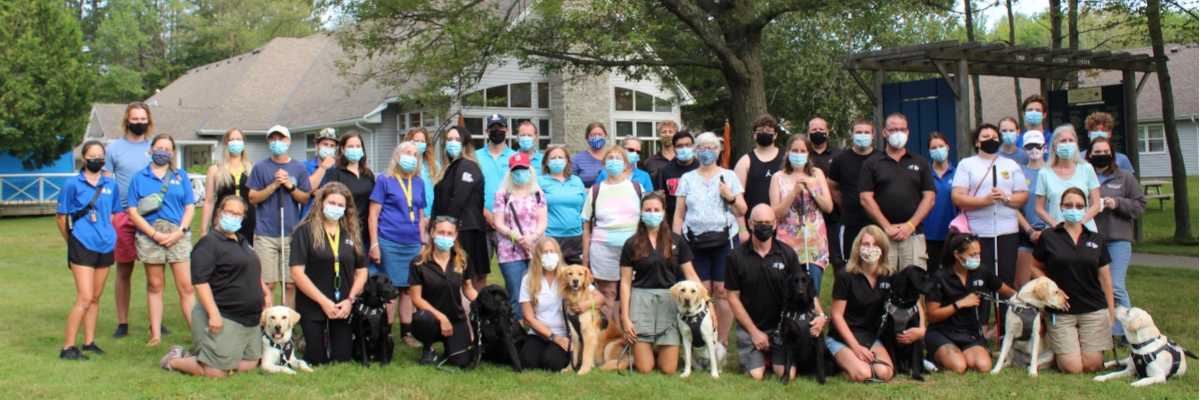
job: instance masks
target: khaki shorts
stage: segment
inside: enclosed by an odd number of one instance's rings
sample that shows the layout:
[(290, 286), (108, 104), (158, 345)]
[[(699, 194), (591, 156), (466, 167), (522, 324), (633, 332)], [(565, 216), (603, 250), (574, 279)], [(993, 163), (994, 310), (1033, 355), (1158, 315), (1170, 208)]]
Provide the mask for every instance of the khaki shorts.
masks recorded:
[(290, 258), (290, 237), (277, 238), (267, 237), (256, 235), (254, 238), (254, 250), (260, 261), (261, 269), (261, 277), (264, 283), (270, 284), (280, 282), (280, 248), (283, 247), (283, 259), (286, 278), (285, 283), (292, 283), (293, 281), (290, 276), (290, 265), (288, 265)]
[[(177, 243), (168, 248), (160, 245), (149, 236), (138, 233), (136, 239), (136, 246), (139, 260), (146, 264), (164, 264), (190, 261), (190, 255), (192, 248), (191, 232), (187, 232)], [(158, 218), (152, 225), (155, 231), (162, 233), (173, 233), (180, 229), (177, 224)]]
[(926, 248), (925, 237), (922, 233), (911, 236), (903, 242), (899, 242), (889, 239), (888, 262), (896, 267), (897, 271), (914, 265), (922, 269), (927, 269), (927, 261), (928, 257)]
[(1103, 352), (1113, 348), (1111, 333), (1111, 321), (1107, 308), (1083, 314), (1066, 314), (1056, 313), (1051, 315), (1050, 322), (1047, 326), (1051, 348), (1056, 355), (1069, 354), (1083, 352)]
[(637, 342), (648, 342), (658, 346), (678, 346), (681, 341), (680, 333), (678, 329), (678, 305), (670, 293), (670, 289), (649, 289), (633, 288), (631, 292), (631, 296), (629, 308), (630, 318), (638, 334)]
[(194, 307), (192, 313), (193, 333), (196, 337), (194, 341), (197, 348), (197, 360), (203, 364), (213, 368), (226, 371), (235, 370), (242, 360), (259, 360), (262, 356), (262, 336), (261, 329), (258, 325), (248, 327), (224, 317), (224, 326), (219, 333), (211, 333), (206, 331), (209, 319), (203, 307)]

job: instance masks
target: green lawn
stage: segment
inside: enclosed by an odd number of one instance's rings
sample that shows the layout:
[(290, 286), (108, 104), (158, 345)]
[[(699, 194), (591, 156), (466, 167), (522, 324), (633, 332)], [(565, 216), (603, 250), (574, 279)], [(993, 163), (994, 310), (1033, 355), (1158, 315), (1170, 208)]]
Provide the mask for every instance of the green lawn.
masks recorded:
[[(774, 382), (755, 382), (728, 370), (717, 382), (702, 373), (686, 379), (656, 374), (638, 376), (598, 373), (583, 377), (544, 372), (512, 373), (505, 368), (486, 365), (472, 372), (451, 374), (416, 365), (417, 351), (398, 347), (395, 364), (385, 368), (344, 365), (321, 367), (317, 372), (294, 377), (253, 372), (218, 381), (187, 377), (158, 369), (157, 362), (171, 344), (190, 343), (171, 284), (167, 284), (165, 321), (176, 333), (164, 337), (164, 345), (153, 349), (142, 347), (148, 338), (144, 289), (134, 290), (131, 337), (118, 341), (108, 337), (116, 326), (112, 294), (106, 291), (101, 307), (97, 344), (109, 352), (85, 362), (64, 362), (57, 359), (65, 316), (74, 297), (72, 278), (64, 265), (65, 249), (49, 217), (0, 220), (0, 304), (0, 383), (7, 398), (225, 398), (303, 399), (324, 396), (359, 399), (390, 398), (516, 398), (521, 400), (572, 398), (638, 399), (653, 398), (961, 398), (1195, 398), (1198, 388), (1195, 360), (1187, 375), (1161, 385), (1135, 390), (1125, 380), (1097, 383), (1088, 376), (1068, 376), (1049, 371), (1032, 380), (1014, 368), (999, 375), (969, 374), (962, 376), (937, 372), (921, 384), (901, 378), (888, 385), (856, 385), (838, 377), (821, 387), (807, 377), (786, 387)], [(1137, 267), (1130, 272), (1130, 287), (1135, 302), (1155, 315), (1163, 332), (1192, 350), (1200, 349), (1197, 340), (1198, 271)], [(144, 272), (135, 272), (135, 289), (144, 286)], [(832, 279), (825, 279), (826, 303)]]
[[(1199, 252), (1197, 243), (1183, 244), (1176, 243), (1172, 241), (1175, 230), (1175, 218), (1174, 211), (1175, 201), (1164, 201), (1164, 210), (1160, 210), (1158, 200), (1148, 200), (1147, 210), (1143, 217), (1143, 241), (1133, 245), (1133, 251), (1138, 252), (1164, 254), (1197, 256)], [(1193, 235), (1200, 236), (1200, 224), (1197, 220), (1200, 216), (1197, 211), (1200, 207), (1200, 186), (1198, 186), (1198, 176), (1190, 176), (1188, 180), (1189, 198), (1193, 227)], [(1168, 183), (1162, 187), (1162, 193), (1174, 193), (1177, 197), (1181, 193), (1175, 190), (1172, 184)], [(1170, 182), (1170, 178), (1162, 179)]]

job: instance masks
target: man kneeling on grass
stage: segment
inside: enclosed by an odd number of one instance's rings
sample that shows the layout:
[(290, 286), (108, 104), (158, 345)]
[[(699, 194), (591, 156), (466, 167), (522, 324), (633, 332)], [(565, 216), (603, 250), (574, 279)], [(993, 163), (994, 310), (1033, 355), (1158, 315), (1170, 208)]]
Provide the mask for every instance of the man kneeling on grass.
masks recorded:
[(271, 292), (262, 281), (258, 257), (245, 237), (238, 233), (248, 205), (239, 196), (228, 196), (220, 200), (215, 211), (213, 229), (196, 244), (191, 255), (192, 265), (192, 280), (200, 306), (193, 309), (192, 334), (195, 354), (185, 358), (183, 346), (175, 346), (159, 361), (162, 369), (179, 371), (189, 375), (219, 378), (230, 375), (233, 370), (244, 372), (254, 370), (262, 356), (261, 332), (258, 319), (264, 309), (271, 306)]

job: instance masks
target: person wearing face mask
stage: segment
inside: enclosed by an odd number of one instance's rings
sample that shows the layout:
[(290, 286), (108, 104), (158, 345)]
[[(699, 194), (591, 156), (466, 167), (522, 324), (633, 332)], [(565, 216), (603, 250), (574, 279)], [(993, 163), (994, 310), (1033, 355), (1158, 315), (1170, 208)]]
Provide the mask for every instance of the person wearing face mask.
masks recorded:
[(425, 185), (426, 205), (424, 211), (426, 216), (430, 215), (434, 199), (434, 188), (435, 178), (441, 173), (442, 165), (439, 152), (431, 150), (433, 139), (429, 132), (422, 128), (418, 127), (409, 130), (404, 136), (401, 142), (413, 142), (417, 149), (417, 160), (419, 176)]
[[(701, 282), (692, 265), (692, 254), (689, 247), (682, 237), (670, 231), (669, 226), (664, 224), (664, 199), (656, 193), (649, 193), (640, 199), (640, 220), (635, 234), (623, 243), (620, 252), (620, 305), (622, 326), (632, 347), (633, 366), (641, 373), (649, 373), (657, 366), (663, 374), (672, 375), (678, 367), (680, 336), (677, 326), (678, 306), (670, 293), (670, 288), (676, 283), (685, 279)], [(714, 313), (713, 305), (708, 303), (708, 313)], [(717, 328), (729, 327), (717, 324)]]
[(611, 318), (619, 318), (619, 309), (617, 301), (618, 283), (621, 278), (619, 260), (621, 250), (627, 239), (634, 235), (637, 228), (640, 211), (638, 207), (640, 200), (645, 192), (638, 183), (623, 178), (621, 173), (628, 164), (627, 153), (622, 148), (613, 146), (602, 155), (606, 162), (606, 168), (611, 172), (605, 181), (599, 181), (589, 189), (581, 214), (583, 221), (583, 242), (582, 265), (590, 267), (597, 286), (605, 296), (606, 309), (602, 311)]
[(831, 250), (841, 253), (842, 260), (848, 262), (851, 249), (848, 242), (855, 238), (864, 227), (873, 223), (860, 202), (859, 180), (863, 164), (876, 153), (872, 143), (874, 135), (871, 120), (859, 119), (851, 124), (853, 144), (849, 151), (844, 151), (834, 158), (827, 172), (832, 198), (839, 209), (840, 226), (838, 231), (831, 232), (829, 236), (837, 236), (838, 248), (833, 248), (833, 241), (831, 238)]
[[(822, 171), (826, 177), (830, 176), (833, 160), (843, 151), (829, 142), (830, 134), (827, 121), (818, 117), (810, 120), (807, 125), (807, 136), (812, 146), (809, 156), (814, 167)], [(835, 200), (832, 211), (822, 213), (826, 228), (829, 253), (829, 263), (833, 268), (834, 273), (841, 270), (844, 260), (841, 250), (840, 234), (841, 228), (840, 208)], [(840, 198), (840, 192), (829, 185), (829, 191), (832, 200), (835, 196)]]
[[(1147, 203), (1141, 185), (1133, 174), (1117, 166), (1114, 162), (1113, 144), (1106, 138), (1097, 138), (1090, 142), (1088, 160), (1097, 171), (1103, 205), (1102, 212), (1095, 217), (1096, 227), (1106, 235), (1107, 249), (1112, 259), (1111, 268), (1114, 300), (1116, 304), (1127, 308), (1131, 307), (1129, 295), (1125, 283), (1131, 257), (1131, 242), (1135, 240), (1134, 229), (1134, 220), (1139, 219), (1146, 209)], [(1119, 336), (1118, 342), (1128, 343), (1123, 326), (1114, 323), (1113, 336)]]
[(213, 214), (212, 230), (200, 238), (192, 253), (192, 279), (200, 307), (194, 307), (192, 333), (196, 351), (193, 356), (184, 357), (184, 346), (173, 346), (159, 364), (163, 369), (181, 372), (188, 375), (221, 378), (229, 376), (231, 371), (248, 372), (257, 368), (262, 352), (262, 331), (259, 320), (261, 312), (272, 305), (272, 293), (262, 281), (259, 261), (248, 239), (239, 232), (249, 206), (239, 195), (221, 197)]
[(1061, 192), (1058, 206), (1064, 221), (1043, 232), (1034, 252), (1033, 278), (1045, 276), (1055, 282), (1067, 299), (1067, 308), (1059, 310), (1047, 309), (1051, 323), (1046, 325), (1050, 348), (1055, 354), (1055, 361), (1060, 371), (1070, 374), (1100, 371), (1103, 367), (1104, 352), (1112, 349), (1114, 344), (1110, 337), (1114, 318), (1114, 297), (1110, 265), (1112, 261), (1104, 235), (1083, 224), (1089, 207), (1083, 191), (1075, 186)]
[(779, 134), (777, 130), (779, 126), (778, 122), (771, 115), (763, 115), (756, 120), (753, 126), (756, 148), (742, 156), (735, 165), (734, 171), (740, 182), (744, 183), (745, 191), (745, 201), (748, 210), (759, 204), (770, 204), (769, 188), (771, 188), (771, 178), (786, 162), (786, 156), (780, 157), (782, 153), (775, 144)]
[(940, 256), (949, 231), (949, 226), (960, 210), (951, 202), (951, 193), (956, 172), (956, 168), (949, 158), (949, 148), (947, 139), (938, 132), (933, 132), (928, 141), (928, 145), (931, 161), (930, 167), (937, 190), (934, 204), (929, 213), (923, 221), (925, 232), (927, 252), (927, 269), (932, 273), (941, 267)]
[(536, 124), (531, 121), (523, 121), (518, 125), (517, 135), (519, 152), (525, 154), (530, 161), (535, 178), (540, 174), (542, 162), (544, 156), (538, 149), (539, 135)]
[(508, 143), (509, 131), (507, 118), (500, 114), (492, 114), (486, 120), (486, 127), (487, 141), (486, 146), (475, 151), (474, 157), (483, 175), (484, 184), (484, 217), (488, 227), (486, 231), (487, 249), (486, 257), (490, 259), (496, 252), (500, 238), (495, 230), (493, 214), (494, 196), (509, 169), (509, 159), (518, 152), (513, 150)]
[(929, 326), (925, 338), (926, 349), (933, 360), (940, 368), (963, 374), (969, 369), (979, 372), (989, 372), (993, 366), (986, 339), (980, 329), (982, 323), (979, 319), (980, 312), (976, 312), (983, 304), (979, 293), (997, 293), (1004, 298), (1009, 298), (1017, 292), (1011, 287), (1004, 283), (987, 268), (981, 268), (983, 257), (979, 238), (971, 234), (952, 234), (947, 243), (945, 254), (939, 255), (947, 267), (933, 272), (930, 278), (935, 284), (935, 289), (925, 298)]
[(117, 237), (113, 222), (120, 207), (119, 189), (115, 180), (102, 174), (102, 169), (105, 163), (105, 148), (99, 141), (87, 141), (81, 148), (84, 166), (76, 178), (65, 181), (59, 193), (55, 220), (60, 233), (67, 244), (69, 266), (76, 282), (77, 296), (67, 320), (66, 338), (60, 353), (60, 360), (84, 360), (89, 359), (74, 345), (79, 328), (84, 327), (84, 350), (97, 354), (105, 353), (95, 344), (95, 330), (100, 300), (110, 268), (113, 263)]
[(117, 268), (114, 286), (118, 326), (112, 337), (117, 340), (128, 335), (128, 316), (131, 294), (131, 280), (134, 264), (137, 259), (136, 238), (137, 230), (129, 216), (125, 211), (130, 205), (127, 199), (129, 184), (135, 174), (146, 168), (151, 162), (150, 142), (146, 135), (153, 132), (154, 125), (150, 107), (143, 102), (133, 102), (126, 107), (122, 120), (123, 136), (108, 144), (105, 151), (103, 171), (105, 175), (115, 178), (120, 200), (120, 210), (115, 212), (114, 228), (117, 234), (117, 242), (114, 252), (114, 258)]
[(799, 260), (813, 278), (817, 296), (819, 297), (824, 270), (830, 262), (830, 250), (827, 232), (828, 225), (822, 215), (833, 210), (833, 203), (828, 185), (823, 172), (815, 167), (810, 150), (812, 144), (805, 135), (793, 135), (787, 142), (787, 159), (781, 171), (774, 174), (769, 190), (772, 208), (779, 222), (776, 237), (791, 247), (799, 256)]
[(1022, 139), (1018, 121), (1011, 117), (1003, 117), (998, 124), (1000, 135), (1001, 146), (997, 154), (998, 156), (1010, 159), (1014, 161), (1019, 165), (1025, 165), (1028, 161), (1028, 156), (1024, 149), (1018, 146), (1017, 142)]
[[(234, 195), (240, 197), (249, 205), (249, 194), (248, 181), (252, 171), (252, 165), (245, 150), (245, 134), (238, 128), (231, 128), (223, 136), (220, 147), (225, 150), (220, 153), (220, 159), (208, 168), (205, 181), (205, 193), (214, 194), (205, 196), (201, 224), (201, 237), (207, 235), (209, 229), (217, 219), (213, 217), (217, 201), (227, 196)], [(248, 208), (238, 233), (252, 244), (254, 235), (255, 221), (254, 208)]]
[[(1021, 108), (1023, 119), (1025, 123), (1025, 132), (1034, 131), (1043, 132), (1043, 141), (1049, 143), (1051, 140), (1049, 133), (1045, 128), (1045, 123), (1049, 121), (1046, 107), (1047, 101), (1041, 94), (1034, 94), (1025, 98), (1022, 103)], [(1024, 143), (1023, 136), (1018, 138), (1016, 146), (1023, 148)]]
[(359, 212), (361, 232), (359, 243), (372, 243), (368, 236), (368, 223), (370, 198), (375, 187), (376, 177), (369, 167), (364, 147), (364, 141), (361, 135), (353, 130), (342, 133), (338, 146), (338, 159), (337, 166), (326, 173), (325, 183), (334, 182), (342, 183), (350, 190), (354, 204)]
[(300, 218), (306, 216), (308, 211), (312, 204), (312, 197), (315, 197), (315, 191), (319, 189), (326, 182), (329, 172), (337, 167), (338, 163), (338, 140), (336, 130), (330, 126), (319, 131), (314, 140), (314, 144), (316, 148), (316, 157), (303, 163), (309, 175), (308, 179), (309, 185), (312, 189), (313, 196), (310, 196), (310, 201), (301, 208)]
[(413, 335), (423, 346), (420, 365), (432, 365), (438, 358), (433, 346), (439, 342), (443, 344), (442, 358), (458, 368), (467, 368), (472, 358), (467, 350), (471, 343), (471, 334), (466, 315), (463, 298), (474, 302), (478, 293), (470, 283), (474, 272), (468, 265), (469, 256), (460, 245), (458, 227), (462, 221), (450, 216), (440, 215), (434, 217), (427, 233), (432, 239), (432, 245), (424, 246), (412, 265), (409, 279), (414, 305), (418, 310), (413, 316)]
[[(1104, 138), (1113, 141), (1113, 131), (1115, 127), (1115, 120), (1110, 114), (1102, 112), (1095, 112), (1088, 116), (1085, 122), (1086, 129), (1089, 135), (1089, 144), (1088, 148), (1090, 148), (1090, 142), (1100, 138)], [(1114, 159), (1114, 164), (1119, 168), (1133, 174), (1135, 171), (1128, 157), (1123, 153), (1114, 150), (1112, 155)], [(1081, 155), (1086, 158), (1088, 154), (1087, 151), (1081, 151)]]
[(544, 154), (542, 169), (543, 173), (537, 180), (544, 194), (547, 207), (547, 220), (546, 235), (554, 239), (560, 249), (559, 254), (568, 265), (582, 264), (583, 240), (583, 230), (582, 209), (587, 196), (587, 190), (579, 177), (570, 174), (570, 161), (569, 154), (565, 146), (555, 144), (548, 147)]
[(467, 256), (463, 261), (472, 272), (464, 275), (470, 277), (472, 289), (482, 288), (491, 269), (491, 263), (486, 232), (489, 227), (490, 222), (486, 217), (487, 210), (484, 205), (484, 175), (474, 157), (477, 153), (472, 148), (470, 131), (462, 126), (450, 127), (441, 137), (443, 153), (442, 163), (445, 167), (434, 188), (435, 197), (444, 200), (435, 202), (430, 218), (449, 217), (459, 222), (455, 230), (458, 244)]
[[(639, 183), (646, 192), (654, 191), (654, 186), (648, 173), (637, 167), (637, 163), (640, 161), (642, 145), (640, 140), (630, 135), (621, 141), (622, 147), (626, 150), (628, 158), (630, 162), (622, 173), (624, 179), (628, 179)], [(602, 181), (606, 180), (608, 175), (607, 170), (605, 170), (597, 177), (597, 181)]]
[(595, 183), (600, 182), (597, 177), (606, 168), (605, 163), (602, 159), (606, 151), (608, 134), (604, 126), (601, 122), (594, 122), (587, 125), (585, 132), (588, 148), (578, 153), (571, 158), (571, 174), (580, 178), (587, 188), (591, 188)]
[[(1020, 230), (1020, 241), (1018, 245), (1018, 253), (1014, 288), (1019, 288), (1029, 281), (1031, 276), (1032, 253), (1042, 231), (1046, 226), (1038, 214), (1036, 200), (1032, 198), (1022, 206), (1021, 211), (1018, 215), (1018, 222)], [(1046, 165), (1043, 156), (1045, 149), (1042, 132), (1037, 131), (1030, 131), (1023, 136), (1024, 142), (1024, 150), (1028, 156), (1026, 165), (1022, 165), (1022, 171), (1026, 179), (1026, 186), (1032, 190), (1036, 191), (1041, 169)]]
[(497, 249), (498, 266), (503, 274), (509, 294), (509, 299), (518, 319), (522, 318), (521, 308), (517, 300), (520, 293), (520, 282), (528, 269), (531, 256), (540, 240), (544, 235), (547, 225), (547, 203), (537, 181), (534, 177), (530, 159), (523, 153), (517, 153), (509, 159), (510, 170), (500, 185), (500, 189), (496, 192), (492, 224), (500, 238)]
[[(580, 351), (584, 349), (572, 349), (563, 306), (564, 299), (560, 294), (559, 282), (556, 276), (558, 270), (568, 265), (562, 257), (559, 246), (553, 238), (543, 237), (538, 242), (530, 258), (528, 271), (520, 281), (519, 301), (525, 325), (529, 327), (527, 339), (519, 351), (522, 368), (548, 370), (557, 373), (570, 365), (573, 351)], [(604, 296), (592, 286), (584, 289), (591, 293), (592, 300), (584, 300), (571, 305), (573, 313), (581, 313), (603, 305)]]
[(405, 142), (398, 145), (391, 158), (390, 164), (384, 175), (378, 178), (369, 196), (368, 215), (366, 228), (369, 246), (368, 256), (372, 263), (368, 268), (368, 273), (384, 272), (398, 290), (399, 297), (388, 306), (389, 322), (399, 313), (401, 340), (409, 347), (419, 347), (417, 341), (412, 337), (411, 320), (413, 309), (408, 280), (411, 262), (416, 257), (425, 241), (422, 235), (427, 220), (422, 213), (428, 200), (422, 177), (416, 176), (419, 151), (414, 142)]
[(1060, 195), (1065, 189), (1073, 187), (1085, 191), (1088, 195), (1086, 204), (1088, 205), (1082, 223), (1091, 231), (1096, 232), (1096, 225), (1092, 219), (1099, 214), (1103, 206), (1100, 195), (1100, 184), (1093, 166), (1083, 160), (1079, 153), (1078, 138), (1072, 125), (1064, 124), (1055, 129), (1051, 142), (1049, 167), (1040, 169), (1036, 189), (1036, 209), (1039, 217), (1050, 227), (1057, 226), (1064, 218), (1059, 206), (1061, 199)]
[(859, 198), (867, 215), (886, 232), (892, 250), (887, 261), (900, 268), (915, 266), (925, 269), (927, 265), (923, 221), (933, 206), (936, 194), (936, 185), (927, 161), (921, 155), (908, 152), (905, 147), (908, 139), (908, 121), (902, 113), (892, 113), (886, 119), (886, 126), (883, 137), (888, 142), (884, 152), (867, 159), (863, 164), (859, 181)]
[(269, 129), (267, 137), (271, 156), (255, 164), (248, 181), (250, 203), (255, 207), (256, 224), (253, 246), (260, 259), (263, 280), (273, 292), (278, 284), (283, 283), (286, 296), (283, 305), (295, 307), (295, 286), (290, 276), (279, 276), (287, 271), (280, 271), (280, 265), (287, 262), (290, 245), (291, 234), (301, 219), (300, 206), (307, 204), (311, 197), (311, 188), (307, 169), (302, 163), (291, 158), (288, 153), (291, 141), (290, 131), (285, 127), (276, 125)]
[(302, 294), (296, 301), (296, 310), (301, 316), (299, 323), (305, 335), (304, 361), (316, 366), (334, 361), (343, 362), (351, 360), (352, 330), (349, 319), (355, 300), (362, 291), (367, 279), (367, 254), (361, 241), (358, 211), (351, 199), (351, 193), (344, 184), (333, 182), (319, 189), (311, 213), (304, 218), (292, 236), (290, 260), (291, 274)]
[[(138, 257), (146, 266), (149, 316), (151, 329), (151, 338), (146, 346), (153, 347), (161, 343), (161, 327), (163, 307), (162, 293), (165, 283), (164, 267), (170, 264), (185, 321), (190, 325), (194, 303), (193, 288), (190, 279), (190, 255), (192, 244), (190, 229), (195, 211), (195, 200), (191, 182), (185, 170), (176, 170), (172, 165), (176, 148), (174, 138), (165, 134), (159, 134), (151, 141), (152, 163), (133, 177), (130, 183), (127, 212), (139, 232), (136, 242)], [(145, 209), (139, 201), (154, 195), (160, 205), (155, 209)]]
[(679, 130), (678, 124), (672, 120), (664, 120), (659, 123), (658, 128), (659, 141), (661, 147), (660, 151), (647, 159), (644, 163), (644, 167), (646, 171), (650, 176), (652, 181), (657, 181), (657, 175), (660, 170), (674, 161), (676, 155), (674, 146), (673, 137)]
[(672, 136), (675, 157), (674, 161), (661, 168), (658, 173), (653, 185), (663, 191), (665, 200), (667, 204), (665, 209), (668, 217), (668, 225), (673, 219), (677, 199), (676, 194), (681, 177), (686, 173), (696, 170), (701, 164), (695, 160), (696, 155), (693, 136), (687, 131), (680, 131)]

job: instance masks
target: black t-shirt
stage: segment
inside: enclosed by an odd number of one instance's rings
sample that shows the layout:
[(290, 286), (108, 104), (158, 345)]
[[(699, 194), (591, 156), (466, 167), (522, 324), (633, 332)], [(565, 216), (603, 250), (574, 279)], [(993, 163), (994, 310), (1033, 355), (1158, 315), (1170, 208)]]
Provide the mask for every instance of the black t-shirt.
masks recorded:
[(684, 279), (680, 265), (691, 262), (693, 258), (691, 251), (683, 238), (679, 235), (672, 233), (672, 252), (673, 256), (671, 260), (664, 260), (659, 250), (652, 247), (650, 253), (647, 257), (634, 261), (633, 259), (636, 236), (632, 237), (625, 242), (620, 255), (619, 264), (622, 268), (633, 268), (632, 288), (655, 289), (669, 288), (677, 282)]
[(214, 228), (197, 242), (191, 254), (191, 280), (194, 285), (208, 284), (213, 294), (213, 298), (222, 316), (249, 327), (259, 325), (259, 318), (264, 306), (264, 294), (262, 290), (260, 264), (258, 257), (244, 236), (238, 234), (236, 240), (231, 239)]
[(842, 200), (840, 217), (843, 225), (850, 226), (863, 226), (873, 224), (861, 204), (859, 195), (860, 191), (859, 186), (860, 172), (865, 161), (879, 151), (875, 150), (865, 155), (861, 155), (852, 151), (844, 151), (834, 158), (828, 171), (828, 179), (837, 183)]
[[(293, 233), (291, 240), (290, 266), (305, 266), (304, 273), (324, 296), (337, 302), (344, 300), (350, 296), (356, 269), (367, 268), (367, 257), (365, 250), (361, 256), (355, 253), (355, 247), (361, 245), (357, 237), (353, 237), (342, 230), (339, 234), (338, 253), (340, 282), (341, 286), (336, 290), (340, 292), (340, 298), (335, 296), (335, 270), (333, 251), (324, 229), (316, 233), (324, 245), (319, 249), (313, 245), (313, 233), (308, 225), (300, 225)], [(314, 320), (326, 320), (326, 315), (318, 303), (301, 292), (296, 298), (296, 308), (303, 318)]]
[(741, 244), (730, 252), (726, 261), (726, 279), (724, 283), (726, 290), (739, 292), (739, 297), (747, 313), (756, 327), (761, 330), (777, 328), (779, 323), (788, 284), (787, 277), (796, 273), (808, 273), (799, 265), (798, 256), (788, 245), (774, 239), (770, 251), (764, 258), (754, 250), (752, 241)]
[(1107, 249), (1103, 235), (1092, 232), (1084, 228), (1076, 244), (1064, 227), (1064, 222), (1055, 227), (1044, 230), (1033, 253), (1034, 258), (1043, 263), (1046, 276), (1056, 283), (1061, 290), (1069, 297), (1068, 301), (1070, 309), (1066, 311), (1054, 311), (1066, 314), (1081, 314), (1109, 308), (1099, 278), (1100, 268), (1109, 265), (1112, 261)]
[[(931, 276), (936, 285), (936, 289), (927, 297), (927, 301), (937, 302), (943, 306), (948, 306), (972, 293), (989, 293), (998, 291), (1004, 283), (989, 270), (985, 268), (980, 268), (968, 272), (966, 286), (953, 267), (937, 269)], [(977, 307), (959, 309), (950, 317), (931, 325), (932, 329), (949, 329), (965, 330), (972, 332), (977, 331), (982, 322), (978, 318)]]
[[(876, 286), (872, 287), (867, 277), (863, 275), (846, 271), (840, 271), (836, 276), (833, 288), (832, 299), (847, 301), (844, 319), (861, 346), (870, 347), (878, 335), (887, 295), (890, 290), (890, 277), (878, 276)], [(837, 340), (846, 343), (836, 329), (831, 329), (830, 336)]]
[(698, 169), (700, 163), (694, 159), (690, 165), (681, 165), (676, 161), (667, 164), (660, 169), (654, 184), (655, 190), (663, 190), (666, 203), (664, 207), (666, 221), (673, 221), (677, 199), (675, 194), (679, 184), (680, 178), (686, 173)]
[(468, 159), (460, 158), (450, 164), (443, 173), (442, 178), (434, 187), (434, 201), (431, 213), (431, 219), (440, 216), (448, 216), (458, 219), (459, 231), (486, 231), (488, 226), (483, 216), (485, 182), (481, 169), (477, 163)]
[(644, 169), (651, 177), (651, 182), (657, 183), (657, 178), (658, 172), (665, 166), (674, 163), (673, 159), (668, 159), (660, 152), (655, 154), (643, 161)]
[[(835, 157), (842, 153), (842, 150), (828, 143), (824, 153), (819, 153), (814, 150), (808, 154), (814, 166), (823, 171), (828, 178), (831, 175), (832, 163)], [(839, 207), (835, 205), (834, 209), (829, 213), (822, 213), (826, 224), (836, 224), (840, 222)]]
[(437, 310), (443, 314), (452, 322), (457, 322), (465, 320), (465, 314), (462, 303), (462, 290), (464, 282), (474, 278), (473, 269), (468, 267), (461, 274), (455, 271), (455, 256), (452, 252), (445, 270), (431, 257), (426, 263), (419, 263), (421, 257), (414, 258), (410, 266), (409, 285), (421, 287), (421, 297)]
[(770, 204), (769, 192), (772, 175), (780, 170), (782, 165), (781, 163), (787, 156), (783, 150), (779, 150), (775, 158), (771, 160), (763, 161), (758, 158), (754, 151), (750, 151), (746, 155), (749, 161), (747, 173), (747, 181), (743, 182), (745, 191), (744, 198), (747, 205), (747, 210), (751, 210), (756, 206), (760, 204)]
[(874, 192), (874, 196), (881, 212), (888, 221), (894, 224), (903, 224), (906, 220), (915, 225), (918, 234), (923, 232), (922, 221), (912, 219), (923, 197), (923, 192), (936, 192), (936, 185), (927, 160), (919, 155), (907, 152), (897, 161), (881, 150), (878, 154), (867, 159), (862, 167), (859, 184), (859, 192)]
[(356, 175), (347, 169), (338, 167), (340, 168), (331, 169), (327, 174), (324, 183), (335, 182), (340, 182), (347, 186), (352, 195), (355, 208), (360, 220), (360, 243), (369, 243), (367, 222), (368, 223), (370, 197), (375, 185), (375, 179), (374, 175), (368, 175), (365, 170)]

